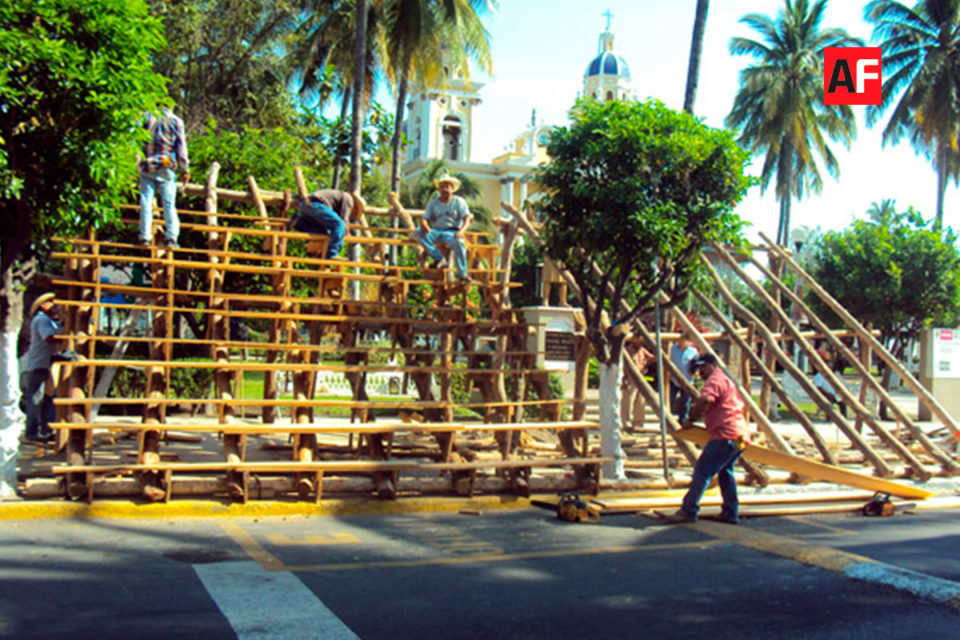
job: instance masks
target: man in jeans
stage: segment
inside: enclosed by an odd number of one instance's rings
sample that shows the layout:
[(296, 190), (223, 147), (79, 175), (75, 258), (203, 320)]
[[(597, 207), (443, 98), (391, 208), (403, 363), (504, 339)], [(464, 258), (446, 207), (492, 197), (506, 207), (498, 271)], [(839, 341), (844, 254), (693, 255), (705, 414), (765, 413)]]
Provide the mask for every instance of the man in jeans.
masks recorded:
[(30, 339), (28, 351), (22, 359), (21, 376), (21, 387), (23, 391), (26, 419), (25, 439), (29, 441), (50, 441), (54, 434), (48, 425), (54, 414), (52, 389), (46, 389), (50, 375), (53, 356), (59, 350), (59, 342), (55, 335), (63, 331), (53, 293), (44, 293), (35, 300), (30, 310)]
[(140, 245), (149, 245), (151, 241), (150, 230), (156, 193), (160, 196), (165, 223), (164, 232), (166, 246), (177, 249), (180, 226), (179, 218), (176, 210), (177, 170), (182, 168), (184, 184), (190, 180), (189, 161), (183, 120), (166, 107), (159, 117), (148, 113), (143, 125), (150, 133), (150, 139), (144, 144), (143, 157), (139, 165), (140, 220), (139, 239)]
[(465, 200), (453, 194), (460, 188), (460, 180), (445, 173), (434, 182), (440, 195), (429, 202), (421, 219), (421, 228), (417, 231), (416, 238), (434, 261), (433, 267), (442, 269), (447, 267), (447, 262), (436, 246), (436, 242), (442, 242), (452, 249), (457, 277), (461, 281), (467, 281), (467, 256), (464, 235), (473, 218)]
[(705, 381), (700, 395), (683, 424), (684, 428), (693, 427), (693, 422), (702, 416), (710, 437), (695, 465), (690, 486), (683, 500), (681, 509), (666, 519), (673, 523), (693, 522), (697, 520), (700, 501), (713, 476), (717, 475), (723, 502), (720, 520), (732, 524), (738, 523), (738, 501), (734, 467), (743, 450), (746, 425), (744, 414), (744, 404), (733, 382), (720, 368), (715, 357), (709, 354), (705, 354), (693, 361), (692, 366), (698, 369), (700, 377)]
[(329, 235), (329, 239), (325, 259), (333, 259), (338, 256), (343, 246), (348, 223), (352, 220), (361, 220), (365, 210), (365, 202), (359, 194), (330, 189), (325, 189), (310, 193), (305, 201), (300, 202), (297, 216), (293, 223), (293, 229), (300, 232)]

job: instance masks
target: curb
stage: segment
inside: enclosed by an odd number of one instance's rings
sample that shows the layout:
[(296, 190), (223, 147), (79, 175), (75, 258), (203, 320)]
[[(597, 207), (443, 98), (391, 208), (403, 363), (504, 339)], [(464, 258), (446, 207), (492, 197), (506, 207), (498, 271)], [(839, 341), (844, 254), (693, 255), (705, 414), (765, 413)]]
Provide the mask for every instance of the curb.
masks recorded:
[[(463, 512), (468, 515), (478, 515), (481, 511), (526, 508), (531, 507), (530, 499), (511, 495), (490, 495), (471, 498), (449, 496), (427, 497), (404, 497), (390, 501), (367, 497), (323, 499), (321, 503), (297, 501), (257, 501), (244, 504), (213, 500), (179, 500), (168, 503), (146, 503), (129, 500), (98, 500), (91, 504), (61, 500), (51, 501), (24, 501), (0, 504), (0, 520), (19, 520), (65, 518), (178, 518), (352, 515), (380, 515), (433, 512)], [(656, 491), (652, 492), (619, 492), (595, 496), (601, 497), (670, 496), (677, 492)], [(533, 495), (534, 499), (556, 500), (556, 493)]]

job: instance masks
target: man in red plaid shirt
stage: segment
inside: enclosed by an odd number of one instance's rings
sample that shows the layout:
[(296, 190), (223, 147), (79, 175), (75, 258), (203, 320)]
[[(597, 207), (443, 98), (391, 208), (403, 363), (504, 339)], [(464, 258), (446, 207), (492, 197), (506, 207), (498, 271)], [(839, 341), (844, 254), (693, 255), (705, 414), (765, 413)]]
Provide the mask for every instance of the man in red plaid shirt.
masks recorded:
[(165, 107), (161, 115), (148, 114), (143, 125), (150, 133), (150, 139), (144, 144), (143, 157), (139, 164), (140, 219), (139, 240), (141, 245), (149, 245), (151, 241), (150, 232), (155, 194), (159, 193), (165, 221), (164, 235), (167, 247), (177, 248), (180, 224), (176, 209), (176, 186), (177, 170), (182, 167), (184, 184), (189, 180), (189, 161), (183, 120)]

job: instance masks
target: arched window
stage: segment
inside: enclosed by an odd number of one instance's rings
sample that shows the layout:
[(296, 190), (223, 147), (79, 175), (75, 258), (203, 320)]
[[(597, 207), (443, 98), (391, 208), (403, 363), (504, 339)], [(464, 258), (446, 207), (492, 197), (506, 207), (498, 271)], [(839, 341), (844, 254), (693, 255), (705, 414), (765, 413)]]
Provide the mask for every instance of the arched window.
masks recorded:
[(606, 94), (606, 100), (608, 101), (613, 100), (614, 97), (613, 92), (608, 90)]
[(454, 160), (460, 160), (462, 144), (461, 139), (461, 120), (455, 115), (450, 114), (444, 117), (442, 124), (443, 154), (443, 159)]

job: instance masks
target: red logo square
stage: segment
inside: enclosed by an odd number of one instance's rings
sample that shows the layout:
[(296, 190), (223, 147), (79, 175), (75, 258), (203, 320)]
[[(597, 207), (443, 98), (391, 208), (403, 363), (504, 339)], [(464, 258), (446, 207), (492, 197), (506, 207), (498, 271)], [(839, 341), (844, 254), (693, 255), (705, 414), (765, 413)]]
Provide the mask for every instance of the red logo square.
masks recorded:
[(881, 105), (882, 57), (880, 47), (829, 47), (824, 49), (824, 105)]

